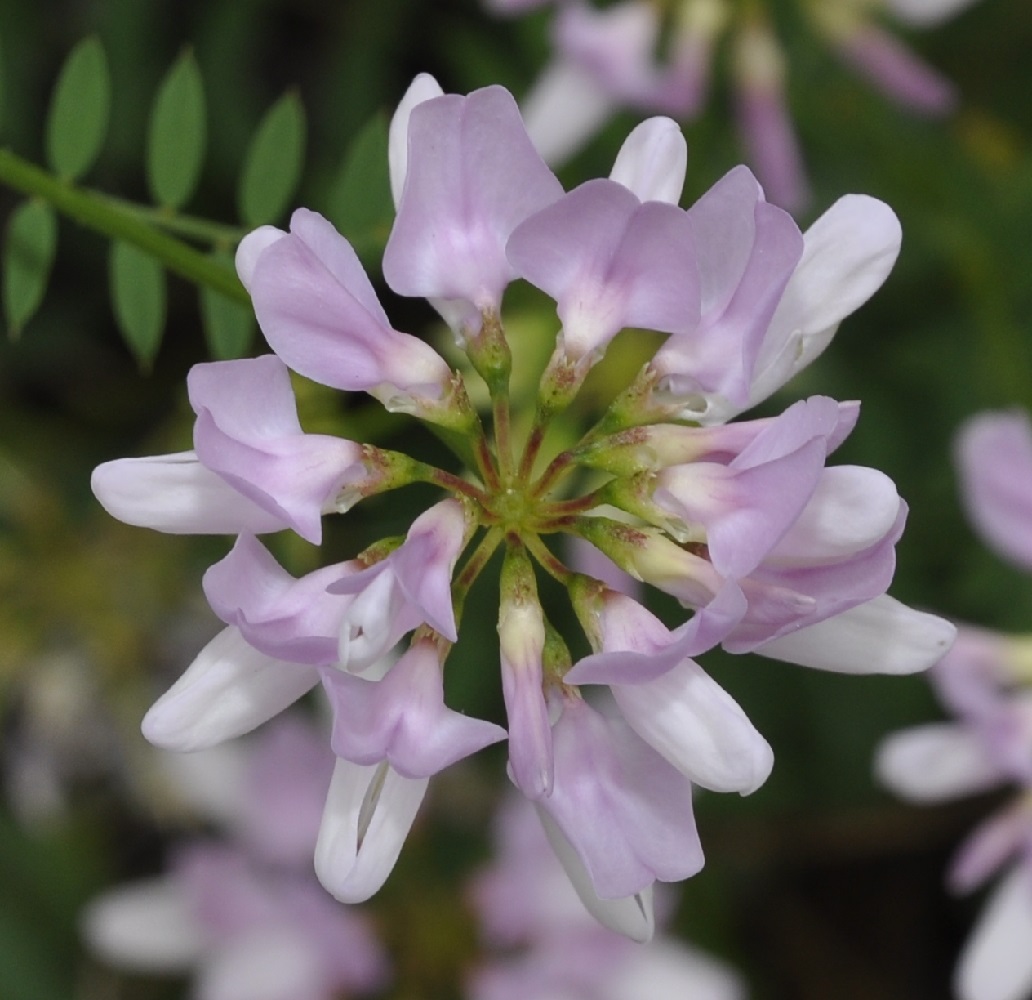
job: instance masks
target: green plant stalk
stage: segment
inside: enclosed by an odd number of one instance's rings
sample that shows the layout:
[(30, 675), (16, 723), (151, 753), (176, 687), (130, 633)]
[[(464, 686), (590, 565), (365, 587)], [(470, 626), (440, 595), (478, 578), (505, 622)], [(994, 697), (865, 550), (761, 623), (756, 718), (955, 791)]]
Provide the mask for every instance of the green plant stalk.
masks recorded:
[(204, 285), (241, 304), (250, 305), (250, 297), (235, 274), (228, 268), (214, 263), (208, 256), (136, 217), (108, 199), (60, 180), (8, 150), (0, 150), (0, 182), (22, 193), (40, 198), (78, 223), (110, 237), (131, 244), (160, 261), (167, 269), (196, 284)]
[(245, 227), (213, 222), (199, 217), (179, 213), (163, 207), (144, 205), (102, 192), (91, 192), (92, 195), (115, 209), (164, 231), (184, 237), (209, 243), (219, 249), (232, 249), (250, 230)]

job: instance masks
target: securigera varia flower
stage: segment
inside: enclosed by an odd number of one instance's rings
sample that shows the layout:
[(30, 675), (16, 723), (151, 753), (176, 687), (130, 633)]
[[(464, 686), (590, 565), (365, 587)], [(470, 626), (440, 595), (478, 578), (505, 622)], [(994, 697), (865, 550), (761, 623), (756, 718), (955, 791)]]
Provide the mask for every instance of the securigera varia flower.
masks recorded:
[[(691, 658), (716, 645), (837, 671), (902, 673), (927, 667), (948, 648), (953, 627), (886, 597), (906, 509), (889, 478), (872, 469), (824, 464), (858, 419), (858, 405), (813, 396), (773, 418), (727, 423), (781, 386), (826, 347), (839, 323), (882, 284), (899, 250), (899, 223), (886, 205), (861, 195), (842, 198), (803, 235), (785, 212), (767, 203), (749, 170), (737, 167), (687, 212), (677, 206), (686, 167), (685, 142), (673, 121), (657, 117), (633, 130), (610, 174), (565, 193), (530, 142), (513, 98), (499, 86), (451, 96), (425, 75), (412, 84), (390, 126), (390, 173), (398, 212), (383, 258), (384, 278), (396, 293), (430, 300), (490, 393), (489, 433), (460, 374), (422, 340), (393, 328), (350, 244), (314, 211), (295, 211), (288, 232), (265, 226), (242, 240), (236, 262), (273, 355), (197, 365), (187, 381), (196, 420), (193, 452), (110, 462), (95, 470), (93, 490), (115, 517), (162, 531), (238, 534), (234, 548), (204, 576), (204, 593), (226, 627), (146, 715), (143, 732), (160, 746), (185, 750), (214, 744), (255, 727), (320, 683), (332, 708), (336, 764), (316, 853), (318, 877), (342, 901), (364, 900), (383, 885), (434, 773), (507, 735), (510, 779), (535, 804), (550, 841), (589, 910), (606, 924), (642, 941), (652, 934), (651, 886), (692, 876), (704, 863), (692, 812), (692, 786), (751, 793), (771, 771), (772, 751), (738, 706)], [(433, 427), (469, 467), (460, 476), (393, 451), (301, 431), (287, 368), (327, 386), (364, 393)], [(397, 537), (295, 580), (254, 536), (287, 529), (320, 544), (323, 516), (344, 512), (364, 498), (419, 481), (440, 487), (442, 497)], [(496, 550), (502, 551), (498, 629), (507, 730), (448, 708), (441, 683), (468, 593)], [(509, 390), (511, 355), (501, 311), (504, 289), (519, 278), (555, 300), (561, 326), (525, 434), (516, 434)], [(577, 442), (549, 455), (545, 431), (573, 418), (571, 404), (614, 335), (629, 327), (666, 335), (661, 347)], [(632, 577), (674, 596), (693, 616), (671, 631), (637, 600), (569, 567), (553, 539), (563, 533), (592, 544)], [(573, 664), (566, 623), (550, 621), (537, 595), (542, 573), (562, 584), (593, 653)]]

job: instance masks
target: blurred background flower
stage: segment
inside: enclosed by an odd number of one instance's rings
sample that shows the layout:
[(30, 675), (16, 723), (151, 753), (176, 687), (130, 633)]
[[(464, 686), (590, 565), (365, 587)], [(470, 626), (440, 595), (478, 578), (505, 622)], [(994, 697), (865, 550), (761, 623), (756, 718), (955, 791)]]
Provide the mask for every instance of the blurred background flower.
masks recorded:
[(199, 836), (174, 843), (165, 873), (108, 890), (86, 905), (81, 916), (83, 936), (93, 952), (104, 961), (136, 972), (193, 975), (190, 995), (200, 1000), (324, 1000), (381, 990), (388, 978), (388, 961), (369, 921), (358, 909), (339, 906), (316, 881), (310, 865), (333, 762), (322, 728), (295, 714), (270, 723), (259, 735), (173, 761), (164, 758), (174, 790), (202, 816), (214, 822), (222, 836)]
[[(744, 149), (771, 201), (795, 213), (808, 207), (810, 190), (789, 102), (790, 59), (776, 29), (781, 20), (825, 45), (885, 96), (915, 113), (938, 116), (952, 110), (956, 102), (953, 83), (913, 53), (882, 21), (891, 19), (910, 27), (930, 27), (956, 14), (975, 0), (804, 0), (789, 12), (763, 0), (677, 0), (662, 3), (628, 0), (600, 7), (583, 0), (556, 0), (551, 32), (553, 53), (523, 101), (529, 132), (546, 160), (553, 165), (567, 161), (618, 111), (625, 108), (641, 115), (664, 114), (685, 122), (696, 118), (711, 94), (720, 46), (726, 44), (734, 115)], [(547, 5), (550, 0), (485, 0), (486, 7), (509, 16)]]
[[(1023, 944), (1032, 936), (1032, 638), (962, 625), (955, 646), (927, 675), (952, 720), (928, 723), (892, 734), (879, 747), (875, 765), (883, 783), (905, 799), (920, 803), (939, 802), (1002, 788), (1009, 797), (975, 827), (950, 863), (946, 879), (952, 891), (963, 894), (980, 888), (991, 878), (998, 877), (962, 951), (955, 977), (955, 991), (960, 1000), (1020, 1000), (1032, 993), (1032, 958)], [(980, 412), (958, 430), (955, 453), (964, 505), (972, 524), (991, 549), (1026, 572), (1032, 569), (1032, 424), (1024, 411)]]

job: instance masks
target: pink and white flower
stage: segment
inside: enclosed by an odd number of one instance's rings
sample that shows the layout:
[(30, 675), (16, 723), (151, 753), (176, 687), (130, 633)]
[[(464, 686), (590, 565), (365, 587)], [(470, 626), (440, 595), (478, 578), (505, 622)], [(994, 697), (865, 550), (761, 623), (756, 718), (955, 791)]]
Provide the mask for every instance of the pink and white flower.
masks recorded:
[[(1032, 688), (1032, 643), (1027, 636), (1014, 636), (962, 625), (952, 650), (928, 674), (938, 697), (953, 718), (948, 721), (926, 723), (892, 734), (880, 745), (875, 762), (876, 773), (888, 788), (906, 800), (919, 803), (940, 802), (1009, 786), (1015, 790), (1011, 800), (975, 827), (955, 855), (946, 877), (953, 892), (969, 893), (999, 875), (960, 957), (953, 984), (959, 1000), (1022, 1000), (1032, 994), (1032, 960), (1024, 944), (1032, 934)], [(957, 434), (955, 451), (962, 496), (971, 522), (984, 541), (1005, 558), (1023, 568), (1030, 568), (1027, 528), (1021, 511), (1032, 513), (1032, 434), (1027, 415), (1011, 411), (982, 413), (970, 418)]]
[[(631, 132), (609, 176), (565, 193), (532, 145), (511, 95), (497, 87), (451, 96), (423, 75), (412, 83), (390, 125), (388, 157), (397, 216), (383, 259), (385, 280), (397, 294), (425, 297), (451, 326), (464, 359), (454, 370), (425, 342), (393, 327), (351, 245), (319, 214), (299, 208), (286, 231), (264, 226), (241, 242), (236, 262), (273, 356), (196, 367), (187, 382), (196, 417), (193, 452), (107, 463), (93, 474), (96, 495), (116, 517), (160, 530), (236, 534), (234, 547), (204, 575), (205, 595), (224, 628), (144, 717), (145, 736), (167, 749), (197, 750), (246, 733), (315, 688), (330, 704), (334, 766), (315, 850), (317, 876), (342, 901), (365, 900), (389, 877), (433, 774), (508, 736), (510, 778), (536, 805), (550, 841), (586, 905), (603, 923), (641, 941), (651, 937), (653, 884), (689, 877), (704, 863), (692, 812), (693, 785), (747, 794), (763, 783), (773, 764), (770, 746), (695, 660), (717, 644), (830, 670), (901, 673), (925, 668), (947, 649), (954, 627), (887, 597), (907, 507), (888, 478), (875, 470), (826, 462), (857, 421), (858, 405), (812, 396), (773, 418), (727, 423), (777, 390), (828, 345), (839, 322), (879, 288), (899, 248), (899, 225), (889, 207), (860, 195), (841, 199), (803, 235), (745, 168), (734, 169), (689, 211), (677, 207), (688, 157), (682, 135), (670, 119), (650, 119)], [(463, 465), (459, 472), (374, 446), (301, 430), (287, 368), (330, 387), (363, 393), (426, 424)], [(459, 713), (445, 702), (444, 674), (456, 643), (462, 657), (462, 613), (471, 589), (504, 542), (498, 621), (500, 675), (507, 727)], [(437, 493), (404, 533), (379, 538), (360, 552), (330, 555), (298, 578), (255, 535), (287, 530), (325, 548), (323, 517), (345, 514), (357, 503), (416, 483)], [(520, 420), (509, 385), (519, 341), (509, 342), (502, 313), (504, 290), (520, 278), (554, 300), (560, 327), (531, 412)], [(638, 602), (565, 565), (545, 538), (563, 533), (592, 543), (632, 579), (667, 591), (693, 612), (689, 622), (668, 630)], [(601, 414), (579, 394), (586, 376), (616, 336), (630, 326), (652, 330), (662, 346)], [(574, 665), (562, 622), (539, 599), (535, 562), (566, 591), (593, 652)], [(465, 383), (469, 367), (485, 381), (491, 415), (475, 412)], [(584, 469), (595, 474), (596, 488), (578, 495)]]
[(197, 1000), (330, 1000), (346, 990), (349, 996), (381, 990), (388, 977), (386, 957), (363, 914), (338, 906), (311, 875), (311, 858), (333, 759), (322, 736), (298, 719), (284, 717), (252, 742), (230, 768), (211, 756), (225, 754), (224, 748), (202, 754), (196, 769), (171, 771), (189, 801), (220, 804), (213, 819), (225, 830), (221, 837), (189, 841), (178, 846), (165, 873), (106, 891), (89, 903), (82, 913), (82, 931), (87, 945), (103, 960), (132, 972), (190, 975)]

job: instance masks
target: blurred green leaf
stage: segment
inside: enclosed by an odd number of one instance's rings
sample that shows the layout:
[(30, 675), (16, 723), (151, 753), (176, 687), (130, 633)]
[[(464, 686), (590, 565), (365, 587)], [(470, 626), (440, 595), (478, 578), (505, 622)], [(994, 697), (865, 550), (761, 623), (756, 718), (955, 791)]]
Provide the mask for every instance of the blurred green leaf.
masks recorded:
[(384, 115), (375, 115), (363, 128), (351, 144), (328, 196), (328, 213), (337, 227), (351, 242), (360, 256), (382, 250), (386, 242), (394, 215), (394, 206), (390, 186), (388, 166), (388, 122)]
[(238, 195), (240, 216), (247, 225), (252, 227), (275, 221), (282, 215), (297, 185), (300, 176), (305, 138), (305, 117), (303, 108), (296, 94), (288, 93), (278, 100), (267, 112), (252, 139), (245, 158)]
[(63, 180), (74, 180), (86, 172), (98, 155), (106, 133), (110, 106), (110, 81), (105, 53), (98, 38), (90, 37), (79, 42), (65, 62), (55, 86), (47, 118), (46, 133), (47, 160), (52, 170)]
[(155, 259), (128, 243), (116, 240), (112, 245), (109, 259), (111, 296), (117, 322), (125, 340), (142, 365), (149, 366), (159, 346), (165, 322), (166, 300), (166, 288), (163, 268)]
[(0, 127), (2, 129), (5, 106), (5, 102), (7, 94), (7, 79), (4, 71), (6, 63), (3, 57), (3, 51), (0, 47)]
[(28, 200), (19, 205), (12, 214), (9, 221), (3, 257), (3, 290), (5, 318), (10, 336), (16, 337), (39, 307), (47, 286), (56, 250), (57, 238), (57, 222), (54, 210), (47, 203), (36, 200)]
[(70, 960), (78, 946), (78, 917), (83, 903), (101, 887), (103, 861), (96, 832), (84, 825), (60, 823), (46, 829), (34, 828), (31, 834), (24, 832), (5, 811), (0, 811), (0, 882), (4, 887), (4, 905), (0, 910), (0, 980), (3, 984), (3, 996), (18, 1000), (51, 1000), (58, 997), (71, 997), (75, 992), (75, 967)]
[(206, 143), (206, 114), (203, 84), (197, 64), (191, 51), (185, 51), (172, 66), (162, 82), (152, 108), (149, 126), (146, 167), (150, 190), (156, 201), (164, 207), (177, 209), (187, 202), (196, 187)]
[[(199, 290), (202, 323), (210, 354), (217, 360), (237, 358), (246, 355), (253, 339), (255, 324), (252, 310), (206, 286), (202, 286)], [(231, 264), (231, 259), (227, 256), (215, 255), (217, 259)]]

